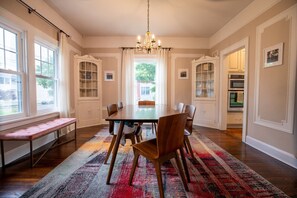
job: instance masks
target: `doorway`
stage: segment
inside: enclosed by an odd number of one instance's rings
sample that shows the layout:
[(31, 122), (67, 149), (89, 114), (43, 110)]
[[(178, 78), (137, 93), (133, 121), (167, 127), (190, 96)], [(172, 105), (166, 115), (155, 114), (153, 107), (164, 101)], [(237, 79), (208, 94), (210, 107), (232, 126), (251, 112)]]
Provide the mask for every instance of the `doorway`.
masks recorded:
[[(220, 90), (220, 100), (219, 123), (219, 130), (226, 130), (228, 126), (228, 123), (230, 128), (230, 122), (234, 123), (234, 127), (242, 126), (242, 141), (245, 142), (246, 140), (246, 134), (247, 112), (247, 95), (248, 85), (247, 81), (248, 77), (248, 37), (236, 43), (221, 51), (220, 56)], [(229, 74), (233, 74), (238, 75), (239, 78), (243, 78), (243, 83), (244, 89), (240, 88), (242, 90), (237, 90), (238, 92), (234, 92), (235, 90), (229, 90)], [(228, 111), (228, 106), (230, 102), (234, 105), (238, 105), (243, 104), (240, 112), (238, 108), (235, 112)], [(231, 62), (231, 58), (238, 60), (238, 57), (240, 57), (240, 61)], [(236, 85), (242, 87), (242, 82), (236, 84), (234, 88), (236, 89)], [(242, 61), (242, 64), (237, 63)], [(238, 56), (239, 53), (242, 56)]]

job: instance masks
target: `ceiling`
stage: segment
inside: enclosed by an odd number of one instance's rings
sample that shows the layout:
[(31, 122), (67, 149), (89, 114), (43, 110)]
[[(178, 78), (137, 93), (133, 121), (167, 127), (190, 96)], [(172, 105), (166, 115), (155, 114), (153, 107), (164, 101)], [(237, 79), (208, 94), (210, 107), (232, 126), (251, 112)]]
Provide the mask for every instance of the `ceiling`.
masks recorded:
[[(168, 37), (210, 37), (252, 2), (254, 0), (150, 0), (150, 31), (157, 36)], [(75, 28), (79, 32), (85, 36), (128, 36), (143, 35), (147, 30), (147, 0), (43, 0), (55, 10)]]

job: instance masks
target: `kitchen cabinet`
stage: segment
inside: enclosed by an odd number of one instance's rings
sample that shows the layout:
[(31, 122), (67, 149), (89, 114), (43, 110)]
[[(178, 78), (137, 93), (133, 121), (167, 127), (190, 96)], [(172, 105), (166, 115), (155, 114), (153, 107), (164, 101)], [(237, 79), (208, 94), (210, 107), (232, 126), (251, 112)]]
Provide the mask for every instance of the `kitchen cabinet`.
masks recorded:
[(228, 55), (227, 60), (228, 58), (227, 63), (229, 72), (244, 72), (245, 68), (245, 49), (241, 49)]
[(96, 125), (100, 124), (102, 115), (102, 103), (101, 96), (102, 92), (101, 83), (102, 73), (101, 75), (102, 69), (102, 62), (101, 60), (88, 55), (82, 56), (75, 55), (74, 57), (75, 75), (74, 79), (75, 83), (75, 114), (78, 121), (78, 128)]
[(197, 60), (192, 60), (192, 103), (196, 108), (196, 114), (194, 120), (194, 124), (196, 125), (214, 128), (218, 128), (218, 106), (219, 108), (218, 101), (218, 89), (219, 67), (219, 61), (218, 57), (214, 57), (204, 56)]

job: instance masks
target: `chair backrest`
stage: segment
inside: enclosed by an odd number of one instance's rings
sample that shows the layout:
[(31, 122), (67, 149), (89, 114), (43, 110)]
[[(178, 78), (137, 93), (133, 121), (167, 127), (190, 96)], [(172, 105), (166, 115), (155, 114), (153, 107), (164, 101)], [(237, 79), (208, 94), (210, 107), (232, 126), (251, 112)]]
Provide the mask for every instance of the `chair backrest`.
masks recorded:
[[(111, 104), (107, 106), (107, 108), (108, 116), (109, 116), (117, 112), (118, 111), (118, 107), (117, 104)], [(114, 129), (114, 121), (109, 121), (109, 132), (112, 133), (113, 133)]]
[(187, 118), (187, 114), (185, 113), (179, 113), (181, 114), (177, 114), (161, 117), (159, 118), (158, 122), (157, 137), (157, 141), (158, 155), (159, 157), (166, 154), (173, 152), (182, 147), (184, 143), (184, 131)]
[(143, 100), (142, 101), (138, 101), (138, 105), (155, 105), (155, 101)]
[(183, 113), (184, 109), (184, 103), (178, 103), (177, 108), (177, 110), (179, 113)]
[(193, 123), (194, 118), (196, 110), (196, 107), (193, 105), (185, 105), (185, 111), (184, 111), (191, 120), (187, 120), (186, 124), (185, 129), (186, 130), (191, 134), (192, 133)]
[(118, 109), (122, 109), (123, 108), (123, 104), (120, 100), (118, 103)]

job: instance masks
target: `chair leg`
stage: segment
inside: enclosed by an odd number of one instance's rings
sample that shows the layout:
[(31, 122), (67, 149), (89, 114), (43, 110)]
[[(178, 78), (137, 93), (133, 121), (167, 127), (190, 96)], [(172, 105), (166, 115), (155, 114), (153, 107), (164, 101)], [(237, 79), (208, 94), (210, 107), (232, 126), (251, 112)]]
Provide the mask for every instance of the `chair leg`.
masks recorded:
[(104, 164), (106, 164), (108, 160), (114, 146), (116, 139), (117, 136), (115, 135), (114, 134), (108, 150), (107, 155), (105, 159)]
[(175, 157), (176, 163), (178, 167), (180, 175), (182, 179), (183, 184), (186, 191), (189, 191), (185, 177), (181, 164), (177, 151), (175, 153)]
[(152, 134), (156, 133), (154, 131), (154, 123), (151, 123), (152, 133)]
[(191, 182), (190, 179), (190, 177), (187, 164), (186, 161), (184, 153), (184, 150), (181, 148), (179, 149), (183, 165), (187, 179), (189, 183)]
[(136, 152), (134, 152), (134, 156), (132, 168), (131, 173), (130, 171), (129, 185), (132, 185), (132, 182), (136, 167), (138, 162), (139, 156), (140, 155)]
[(190, 152), (193, 159), (195, 159), (193, 151), (189, 140), (188, 136), (185, 136), (184, 138), (186, 142), (187, 146), (188, 147)]
[(161, 198), (164, 198), (164, 193), (162, 180), (161, 167), (160, 168), (161, 164), (157, 161), (153, 162), (153, 164), (154, 164), (157, 177), (159, 192)]
[(135, 135), (133, 135), (130, 137), (132, 144), (133, 146), (136, 142), (135, 141)]
[(189, 153), (187, 145), (185, 139), (184, 141), (184, 147), (187, 153)]
[(141, 137), (138, 135), (136, 135), (137, 144), (138, 143), (142, 142), (141, 141)]

